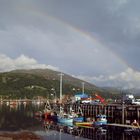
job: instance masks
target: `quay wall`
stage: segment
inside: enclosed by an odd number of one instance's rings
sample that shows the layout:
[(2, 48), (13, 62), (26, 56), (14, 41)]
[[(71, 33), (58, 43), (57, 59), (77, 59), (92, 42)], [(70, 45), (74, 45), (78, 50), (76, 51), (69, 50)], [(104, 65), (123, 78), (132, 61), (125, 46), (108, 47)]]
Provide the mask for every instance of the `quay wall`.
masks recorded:
[(140, 105), (129, 105), (113, 104), (106, 104), (108, 105), (100, 104), (96, 105), (86, 104), (76, 104), (68, 105), (70, 104), (65, 104), (64, 107), (65, 110), (68, 111), (69, 111), (71, 106), (72, 106), (72, 108), (75, 112), (79, 112), (79, 107), (80, 107), (85, 117), (89, 117), (94, 118), (99, 114), (105, 114), (107, 117), (109, 123), (113, 123), (126, 124), (131, 124), (135, 118), (139, 123), (140, 125)]

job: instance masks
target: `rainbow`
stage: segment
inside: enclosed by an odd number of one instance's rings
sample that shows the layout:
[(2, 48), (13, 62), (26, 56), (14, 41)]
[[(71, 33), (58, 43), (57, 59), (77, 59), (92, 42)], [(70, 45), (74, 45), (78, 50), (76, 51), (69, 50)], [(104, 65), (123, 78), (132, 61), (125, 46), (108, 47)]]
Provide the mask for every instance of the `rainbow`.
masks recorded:
[[(28, 7), (19, 7), (21, 8), (17, 10), (19, 10), (22, 11), (20, 10), (28, 11), (28, 16), (29, 14), (33, 16), (39, 16), (37, 17), (44, 19), (42, 20), (48, 20), (48, 19), (54, 22), (55, 23), (61, 24), (62, 25), (67, 28), (68, 28), (74, 32), (79, 34), (85, 38), (86, 39), (90, 41), (94, 44), (93, 46), (97, 45), (96, 46), (106, 49), (109, 53), (111, 53), (116, 59), (117, 57), (118, 62), (124, 66), (126, 68), (130, 67), (127, 62), (123, 59), (122, 58), (122, 57), (117, 54), (112, 50), (104, 44), (103, 44), (101, 40), (96, 37), (92, 35), (92, 36), (87, 32), (84, 31), (78, 28), (71, 25), (65, 21), (60, 19), (61, 18), (58, 18), (47, 13), (42, 12), (37, 9), (37, 10), (33, 8), (33, 7), (29, 9)], [(45, 19), (44, 18), (45, 16)]]

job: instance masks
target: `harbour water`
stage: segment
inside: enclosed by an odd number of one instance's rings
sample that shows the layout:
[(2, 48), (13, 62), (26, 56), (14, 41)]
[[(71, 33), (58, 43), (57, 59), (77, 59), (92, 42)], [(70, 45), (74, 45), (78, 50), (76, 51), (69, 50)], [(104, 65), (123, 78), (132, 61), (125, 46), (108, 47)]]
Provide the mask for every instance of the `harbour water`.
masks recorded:
[(42, 118), (37, 118), (34, 116), (35, 112), (36, 112), (43, 109), (43, 104), (22, 103), (18, 104), (14, 104), (8, 105), (10, 104), (2, 103), (4, 104), (0, 104), (0, 130), (1, 132), (12, 131), (17, 131), (28, 130), (33, 132), (38, 135), (44, 140), (73, 140), (77, 139), (82, 140), (88, 139), (101, 140), (140, 140), (140, 136), (136, 134), (129, 132), (118, 132), (113, 130), (108, 130), (104, 132), (97, 131), (96, 132), (94, 128), (80, 128), (76, 126), (70, 126), (72, 127), (62, 125), (60, 124), (55, 124), (51, 122), (47, 122), (41, 119)]

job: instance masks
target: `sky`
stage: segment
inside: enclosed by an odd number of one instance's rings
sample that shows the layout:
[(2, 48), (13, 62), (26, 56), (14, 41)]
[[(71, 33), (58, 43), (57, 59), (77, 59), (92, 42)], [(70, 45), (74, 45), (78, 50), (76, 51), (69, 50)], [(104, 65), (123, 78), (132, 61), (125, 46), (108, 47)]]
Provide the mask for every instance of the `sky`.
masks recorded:
[(43, 69), (48, 68), (54, 70), (63, 72), (92, 83), (98, 86), (111, 87), (139, 88), (140, 82), (140, 38), (140, 8), (139, 10), (140, 0), (11, 0), (0, 0), (0, 72), (3, 72), (18, 69), (28, 69), (41, 68)]

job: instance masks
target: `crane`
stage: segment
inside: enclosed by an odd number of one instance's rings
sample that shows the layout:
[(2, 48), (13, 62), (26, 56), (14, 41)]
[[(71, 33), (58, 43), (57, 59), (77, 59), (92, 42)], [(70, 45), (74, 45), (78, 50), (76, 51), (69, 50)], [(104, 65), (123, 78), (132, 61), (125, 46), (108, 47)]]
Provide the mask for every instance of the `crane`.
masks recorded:
[(107, 104), (104, 98), (97, 94), (95, 94), (96, 99), (99, 99), (101, 103), (106, 104)]

